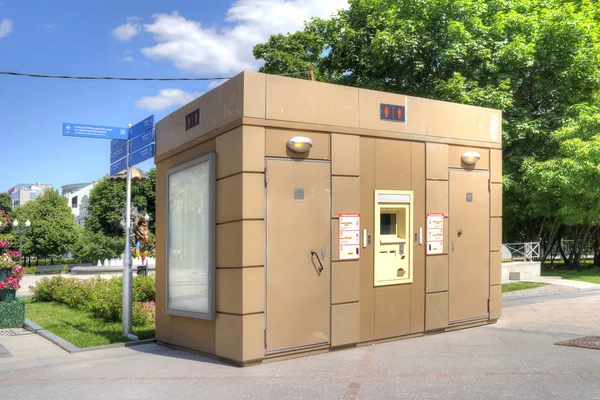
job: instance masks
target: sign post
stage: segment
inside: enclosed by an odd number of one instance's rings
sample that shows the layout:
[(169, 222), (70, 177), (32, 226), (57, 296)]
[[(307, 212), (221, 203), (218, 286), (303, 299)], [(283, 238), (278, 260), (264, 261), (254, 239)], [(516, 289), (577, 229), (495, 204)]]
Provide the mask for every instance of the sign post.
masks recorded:
[(63, 136), (67, 136), (106, 139), (111, 139), (110, 170), (110, 176), (117, 174), (125, 169), (126, 173), (126, 225), (125, 229), (126, 239), (123, 264), (123, 298), (122, 321), (122, 335), (132, 340), (138, 340), (137, 336), (133, 335), (132, 328), (132, 288), (133, 274), (132, 270), (133, 260), (131, 250), (131, 184), (132, 178), (131, 167), (154, 156), (154, 117), (153, 115), (134, 125), (128, 125), (128, 128), (68, 123), (63, 123)]

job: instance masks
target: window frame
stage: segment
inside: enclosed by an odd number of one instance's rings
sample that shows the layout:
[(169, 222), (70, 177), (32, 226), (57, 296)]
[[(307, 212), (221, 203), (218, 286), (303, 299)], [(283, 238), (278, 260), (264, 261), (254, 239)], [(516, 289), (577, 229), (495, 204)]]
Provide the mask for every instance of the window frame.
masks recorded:
[[(165, 306), (166, 314), (171, 315), (207, 320), (216, 320), (216, 299), (215, 290), (216, 284), (215, 280), (216, 274), (216, 169), (216, 153), (212, 152), (172, 168), (166, 172), (165, 209), (166, 214), (165, 237), (165, 271), (166, 275), (165, 284)], [(168, 233), (170, 219), (169, 206), (170, 182), (170, 176), (184, 170), (208, 161), (209, 170), (208, 174), (209, 206), (209, 223), (208, 248), (209, 256), (208, 279), (209, 283), (208, 306), (208, 312), (206, 313), (171, 309), (169, 303), (170, 294), (169, 289), (169, 231)]]

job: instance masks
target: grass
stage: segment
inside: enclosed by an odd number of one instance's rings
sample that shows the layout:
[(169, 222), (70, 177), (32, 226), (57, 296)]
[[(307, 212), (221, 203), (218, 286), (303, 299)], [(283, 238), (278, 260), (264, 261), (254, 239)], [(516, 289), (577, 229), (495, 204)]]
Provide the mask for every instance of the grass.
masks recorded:
[[(130, 341), (121, 335), (122, 328), (121, 323), (109, 323), (97, 318), (85, 311), (74, 309), (62, 304), (50, 302), (34, 302), (30, 299), (25, 299), (26, 307), (26, 318), (32, 321), (54, 334), (81, 348), (97, 346)], [(155, 338), (155, 332), (153, 326), (134, 326), (133, 330), (135, 335), (142, 339)]]
[(503, 284), (502, 287), (502, 292), (508, 292), (521, 290), (537, 288), (539, 287), (546, 286), (546, 284), (542, 284), (525, 282), (514, 282), (516, 283)]
[(558, 276), (567, 279), (588, 282), (593, 283), (600, 284), (600, 267), (587, 268), (580, 271), (573, 270), (569, 269), (560, 268), (549, 270), (547, 267), (542, 270), (542, 276)]

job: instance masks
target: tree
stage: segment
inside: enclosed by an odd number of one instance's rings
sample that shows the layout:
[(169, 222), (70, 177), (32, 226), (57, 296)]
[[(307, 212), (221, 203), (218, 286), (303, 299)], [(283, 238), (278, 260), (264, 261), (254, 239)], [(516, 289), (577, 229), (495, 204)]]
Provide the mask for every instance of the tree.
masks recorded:
[(31, 220), (31, 226), (24, 235), (23, 239), (23, 253), (30, 255), (34, 255), (39, 258), (60, 256), (69, 251), (77, 239), (76, 226), (73, 215), (65, 197), (61, 196), (57, 190), (47, 190), (34, 200), (27, 203), (17, 209), (17, 216), (20, 221)]
[[(123, 230), (120, 224), (122, 217), (122, 210), (125, 206), (126, 188), (126, 182), (122, 181), (113, 181), (106, 178), (96, 184), (90, 193), (88, 211), (88, 215), (85, 221), (85, 227), (93, 232), (101, 232), (108, 236), (123, 236)], [(142, 213), (148, 213), (150, 217), (149, 225), (152, 232), (154, 232), (155, 211), (155, 198), (156, 176), (155, 169), (151, 169), (148, 173), (148, 180), (136, 181), (132, 182), (132, 204)]]
[[(0, 210), (3, 210), (5, 214), (12, 218), (13, 213), (12, 212), (12, 203), (10, 195), (7, 193), (0, 193)], [(4, 227), (0, 225), (0, 234), (9, 234), (12, 228), (9, 223)]]
[(534, 212), (527, 191), (533, 189), (524, 182), (525, 171), (534, 164), (527, 160), (543, 161), (567, 156), (566, 149), (560, 152), (560, 138), (553, 133), (575, 122), (580, 117), (572, 113), (574, 109), (594, 106), (600, 86), (600, 4), (593, 1), (535, 0), (351, 0), (349, 9), (340, 11), (329, 20), (315, 19), (307, 22), (302, 32), (273, 37), (253, 49), (255, 57), (264, 60), (263, 72), (282, 73), (296, 72), (309, 62), (315, 67), (317, 79), (333, 83), (501, 109), (503, 113), (504, 199), (504, 237), (514, 241), (536, 240), (552, 231), (552, 227), (544, 225), (547, 217)]
[(73, 247), (73, 253), (79, 262), (88, 263), (94, 263), (99, 260), (110, 259), (120, 257), (124, 250), (125, 246), (125, 236), (115, 237), (106, 236), (101, 232), (93, 232), (89, 230), (78, 227), (77, 231), (78, 235), (77, 240)]

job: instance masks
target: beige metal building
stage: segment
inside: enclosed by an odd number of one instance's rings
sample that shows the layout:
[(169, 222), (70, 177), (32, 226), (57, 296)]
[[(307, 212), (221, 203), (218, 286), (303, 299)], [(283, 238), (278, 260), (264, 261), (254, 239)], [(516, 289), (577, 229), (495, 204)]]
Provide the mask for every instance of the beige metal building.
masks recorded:
[(156, 333), (158, 342), (212, 355), (243, 365), (328, 351), (333, 348), (348, 347), (493, 323), (500, 317), (501, 287), (501, 111), (289, 78), (244, 72), (169, 115), (156, 125), (157, 225), (157, 288)]

